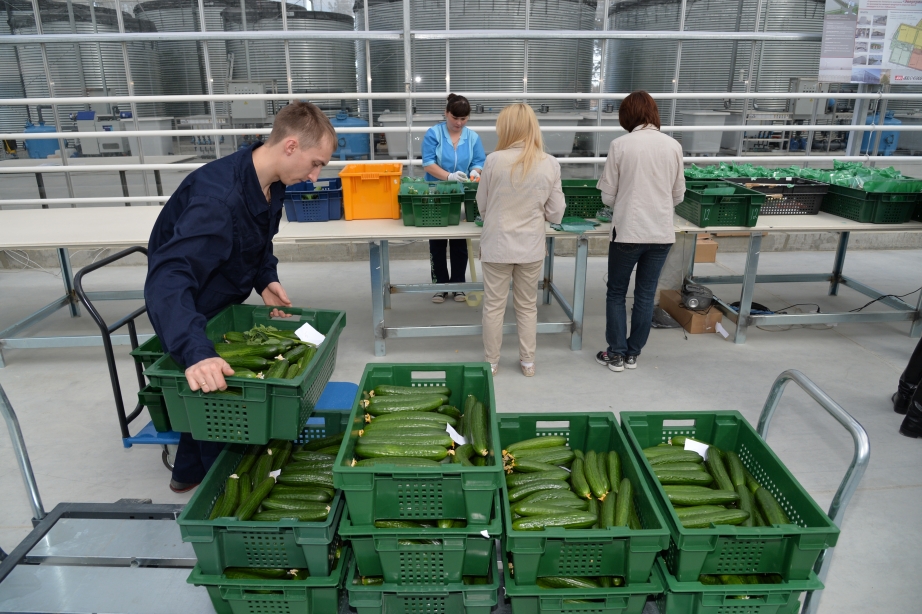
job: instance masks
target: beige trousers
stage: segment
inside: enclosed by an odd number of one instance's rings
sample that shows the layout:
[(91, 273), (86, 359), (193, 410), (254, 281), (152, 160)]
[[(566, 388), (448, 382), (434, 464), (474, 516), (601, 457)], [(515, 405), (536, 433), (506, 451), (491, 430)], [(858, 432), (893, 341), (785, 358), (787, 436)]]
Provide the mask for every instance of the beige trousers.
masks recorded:
[(514, 264), (482, 262), (484, 289), (484, 296), (482, 317), (485, 358), (488, 362), (495, 364), (499, 362), (503, 334), (502, 327), (509, 291), (510, 279), (513, 283), (513, 303), (515, 311), (518, 336), (520, 361), (525, 362), (534, 362), (536, 346), (537, 303), (538, 283), (541, 276), (544, 260), (531, 263)]

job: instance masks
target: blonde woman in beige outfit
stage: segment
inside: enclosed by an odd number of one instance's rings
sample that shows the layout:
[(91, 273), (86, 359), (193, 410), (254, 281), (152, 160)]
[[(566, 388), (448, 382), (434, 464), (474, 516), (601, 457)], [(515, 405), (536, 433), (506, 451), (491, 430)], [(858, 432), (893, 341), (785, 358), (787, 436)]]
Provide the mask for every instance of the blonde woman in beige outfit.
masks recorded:
[(502, 327), (511, 279), (519, 343), (520, 366), (524, 376), (531, 377), (535, 372), (534, 361), (536, 348), (537, 290), (545, 254), (545, 221), (560, 223), (566, 208), (561, 186), (559, 163), (543, 151), (543, 143), (537, 119), (532, 108), (523, 104), (514, 104), (504, 109), (497, 118), (498, 148), (487, 157), (477, 194), (477, 202), (483, 225), (480, 247), (484, 282), (483, 331), (485, 358), (491, 365), (493, 374), (497, 374), (502, 342)]

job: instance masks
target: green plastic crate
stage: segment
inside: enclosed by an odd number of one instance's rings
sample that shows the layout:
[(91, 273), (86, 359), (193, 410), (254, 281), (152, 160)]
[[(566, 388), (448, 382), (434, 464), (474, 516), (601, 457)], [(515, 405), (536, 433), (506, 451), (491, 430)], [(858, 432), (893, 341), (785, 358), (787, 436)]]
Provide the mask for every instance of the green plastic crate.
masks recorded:
[[(700, 227), (723, 226), (741, 226), (752, 227), (757, 224), (760, 210), (766, 199), (766, 195), (756, 191), (724, 181), (695, 180), (686, 182), (686, 189), (684, 199), (675, 209), (676, 214)], [(731, 187), (733, 192), (729, 193)]]
[(601, 196), (601, 192), (597, 187), (597, 179), (563, 179), (561, 183), (566, 205), (564, 216), (571, 216), (585, 218), (594, 218), (599, 210), (604, 207)]
[(679, 582), (670, 573), (662, 560), (658, 558), (655, 571), (666, 591), (656, 599), (660, 614), (797, 614), (800, 610), (800, 595), (805, 591), (823, 590), (824, 586), (812, 572), (808, 580), (782, 582), (778, 584), (738, 585), (705, 585), (697, 581), (687, 582)]
[(265, 444), (271, 439), (293, 440), (297, 438), (334, 370), (339, 337), (346, 322), (346, 313), (341, 311), (286, 308), (285, 312), (300, 316), (297, 321), (268, 318), (273, 307), (248, 305), (234, 305), (225, 309), (209, 321), (206, 327), (207, 338), (220, 344), (224, 333), (232, 330), (245, 331), (258, 324), (270, 325), (282, 330), (295, 330), (306, 322), (326, 336), (304, 373), (290, 380), (259, 380), (229, 377), (227, 391), (206, 393), (190, 390), (182, 368), (167, 354), (144, 372), (153, 385), (162, 388), (173, 431), (190, 432), (195, 440), (259, 444)]
[(172, 430), (163, 395), (161, 389), (148, 385), (138, 392), (139, 403), (147, 407), (152, 423), (156, 431), (162, 433), (169, 432)]
[(662, 580), (653, 573), (645, 582), (628, 586), (594, 589), (543, 589), (531, 584), (519, 584), (511, 575), (505, 551), (503, 555), (504, 587), (506, 597), (510, 600), (511, 614), (641, 614), (649, 597), (661, 594), (663, 590)]
[[(227, 478), (233, 472), (248, 446), (233, 443), (225, 447), (177, 520), (183, 541), (192, 544), (202, 572), (211, 575), (219, 575), (228, 567), (287, 568), (308, 568), (312, 577), (328, 576), (334, 563), (336, 550), (340, 542), (336, 532), (343, 514), (344, 502), (341, 492), (337, 492), (331, 504), (330, 515), (322, 522), (302, 522), (287, 520), (276, 523), (260, 521), (242, 521), (231, 518), (208, 519), (214, 503), (222, 492)], [(342, 432), (348, 427), (349, 411), (321, 410), (307, 423), (302, 440), (316, 439)]]
[(136, 362), (142, 365), (144, 369), (151, 367), (155, 362), (161, 358), (164, 354), (161, 343), (158, 337), (155, 335), (142, 343), (135, 349), (130, 352)]
[(194, 568), (186, 582), (197, 587), (204, 586), (207, 590), (217, 614), (333, 614), (339, 612), (347, 570), (353, 569), (350, 549), (344, 548), (333, 573), (325, 577), (308, 577), (302, 580), (244, 580), (228, 579), (220, 574), (204, 574), (199, 564)]
[[(428, 227), (445, 227), (459, 224), (461, 205), (464, 200), (464, 190), (461, 184), (455, 181), (444, 181), (440, 182), (414, 182), (402, 183), (398, 195), (398, 201), (405, 226)], [(429, 195), (415, 194), (410, 194), (409, 190), (425, 190), (430, 191)]]
[[(386, 582), (397, 585), (441, 585), (461, 582), (464, 576), (485, 576), (489, 574), (491, 565), (495, 564), (494, 539), (502, 535), (503, 526), (499, 499), (495, 499), (493, 518), (488, 526), (476, 525), (466, 528), (383, 529), (375, 527), (360, 529), (353, 527), (348, 517), (348, 509), (340, 524), (339, 534), (351, 543), (360, 576), (383, 576)], [(439, 539), (442, 544), (401, 544), (401, 540)]]
[(915, 212), (912, 218), (912, 220), (917, 221), (922, 221), (922, 202), (916, 206)]
[[(694, 582), (702, 574), (739, 574), (776, 573), (786, 580), (805, 580), (809, 578), (816, 559), (824, 549), (835, 546), (840, 531), (741, 414), (736, 411), (701, 412), (684, 411), (680, 412), (620, 412), (622, 426), (671, 533), (671, 544), (665, 555), (669, 570), (681, 582)], [(707, 529), (687, 529), (682, 526), (641, 450), (661, 443), (676, 435), (686, 435), (738, 454), (746, 468), (778, 501), (793, 524), (767, 527), (717, 526)]]
[(897, 224), (906, 222), (911, 220), (919, 204), (922, 194), (916, 193), (878, 193), (835, 185), (830, 185), (829, 190), (822, 204), (821, 211), (862, 223), (889, 224)]
[(465, 218), (467, 222), (474, 222), (479, 214), (479, 210), (476, 198), (477, 191), (479, 186), (479, 182), (466, 182), (462, 184), (464, 188), (464, 198)]
[[(333, 468), (334, 486), (344, 491), (352, 523), (358, 527), (373, 525), (376, 520), (433, 520), (445, 518), (463, 519), (470, 525), (487, 525), (491, 519), (498, 490), (504, 482), (503, 461), (495, 456), (499, 443), (496, 427), (493, 382), (489, 363), (470, 363), (368, 364), (365, 369), (350, 419), (351, 434), (341, 447)], [(448, 462), (438, 467), (407, 468), (382, 465), (370, 467), (352, 467), (353, 451), (360, 430), (364, 423), (364, 411), (358, 404), (361, 393), (370, 391), (380, 383), (408, 386), (446, 385), (453, 391), (448, 403), (461, 408), (467, 394), (474, 394), (487, 408), (490, 418), (490, 440), (492, 451), (484, 467), (468, 467)]]
[(534, 585), (538, 577), (559, 576), (621, 576), (627, 585), (648, 582), (656, 554), (669, 546), (669, 532), (614, 414), (609, 412), (569, 413), (497, 414), (500, 442), (504, 449), (512, 443), (538, 436), (565, 435), (574, 449), (602, 451), (617, 451), (622, 460), (623, 476), (631, 480), (635, 490), (635, 505), (644, 530), (637, 531), (622, 527), (570, 530), (556, 527), (538, 531), (513, 531), (506, 487), (503, 483), (503, 507), (506, 548), (512, 555), (518, 585)]
[[(364, 586), (354, 562), (347, 577), (347, 585), (349, 605), (356, 610), (357, 614), (489, 614), (499, 601), (499, 575), (495, 565), (490, 566), (489, 584), (471, 585), (460, 583), (424, 586), (405, 586), (390, 584)], [(495, 562), (495, 544), (491, 551), (492, 558)]]

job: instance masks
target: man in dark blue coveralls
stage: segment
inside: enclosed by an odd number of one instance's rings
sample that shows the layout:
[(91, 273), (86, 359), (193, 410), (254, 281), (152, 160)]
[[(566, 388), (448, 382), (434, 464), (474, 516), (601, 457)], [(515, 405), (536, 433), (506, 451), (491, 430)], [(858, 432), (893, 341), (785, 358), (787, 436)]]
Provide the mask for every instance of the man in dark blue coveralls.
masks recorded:
[[(318, 178), (321, 170), (329, 161), (337, 142), (335, 131), (327, 117), (311, 103), (295, 102), (284, 107), (276, 116), (269, 139), (208, 164), (188, 175), (165, 205), (156, 222), (148, 246), (149, 269), (144, 291), (149, 317), (165, 351), (184, 367), (186, 378), (192, 391), (212, 392), (226, 389), (225, 377), (234, 373), (229, 364), (220, 358), (204, 332), (207, 320), (229, 305), (243, 303), (255, 289), (267, 306), (285, 307), (292, 305), (279, 280), (271, 241), (279, 228), (285, 186)], [(182, 433), (169, 488), (176, 492), (184, 492), (199, 484), (225, 444), (193, 440), (189, 433)], [(273, 309), (273, 317), (286, 315)]]

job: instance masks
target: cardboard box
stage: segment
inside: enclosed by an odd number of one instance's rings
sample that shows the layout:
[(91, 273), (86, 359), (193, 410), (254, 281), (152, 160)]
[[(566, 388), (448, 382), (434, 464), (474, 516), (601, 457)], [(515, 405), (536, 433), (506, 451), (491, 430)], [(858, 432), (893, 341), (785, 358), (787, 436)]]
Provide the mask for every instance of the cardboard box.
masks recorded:
[(718, 248), (718, 243), (713, 239), (709, 237), (699, 235), (696, 241), (695, 263), (716, 263), (716, 255)]
[(708, 310), (698, 311), (689, 310), (682, 306), (680, 292), (673, 290), (661, 290), (659, 306), (672, 316), (675, 320), (681, 324), (686, 331), (693, 334), (704, 333), (716, 333), (716, 324), (722, 321), (722, 312), (713, 304)]

